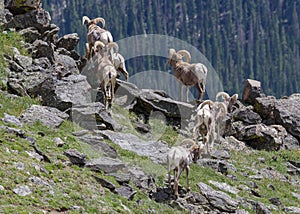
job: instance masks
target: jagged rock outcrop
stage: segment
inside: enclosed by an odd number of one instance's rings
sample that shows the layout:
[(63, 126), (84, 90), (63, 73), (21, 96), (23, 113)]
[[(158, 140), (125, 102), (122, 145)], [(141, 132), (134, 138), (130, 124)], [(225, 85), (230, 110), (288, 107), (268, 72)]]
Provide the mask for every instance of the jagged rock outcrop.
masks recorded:
[(149, 89), (145, 89), (139, 90), (135, 85), (122, 81), (118, 81), (118, 86), (116, 90), (116, 96), (120, 97), (122, 98), (123, 106), (126, 106), (132, 111), (139, 115), (143, 115), (146, 122), (156, 112), (158, 112), (164, 116), (167, 123), (168, 124), (180, 127), (186, 127), (190, 118), (193, 113), (195, 106), (187, 103), (181, 102), (176, 101), (168, 97), (163, 92)]
[(244, 84), (244, 88), (242, 98), (243, 102), (253, 105), (255, 102), (255, 100), (256, 98), (264, 96), (262, 93), (262, 89), (261, 84), (259, 81), (250, 79), (247, 79)]
[(4, 4), (5, 8), (6, 8), (13, 12), (13, 14), (23, 14), (28, 12), (29, 11), (34, 10), (41, 9), (41, 0), (25, 0), (21, 1), (15, 0), (4, 0)]

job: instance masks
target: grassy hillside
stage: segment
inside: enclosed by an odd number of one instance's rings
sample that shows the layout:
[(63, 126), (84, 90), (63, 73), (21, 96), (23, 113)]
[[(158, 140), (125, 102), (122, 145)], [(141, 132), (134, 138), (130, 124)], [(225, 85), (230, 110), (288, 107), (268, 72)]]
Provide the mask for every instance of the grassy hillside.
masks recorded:
[[(101, 155), (89, 145), (79, 141), (72, 133), (82, 129), (70, 121), (65, 121), (58, 129), (52, 129), (44, 126), (40, 123), (18, 127), (0, 120), (0, 213), (33, 213), (52, 212), (83, 213), (183, 213), (183, 211), (163, 203), (157, 203), (149, 198), (147, 193), (137, 188), (133, 183), (129, 183), (137, 192), (132, 201), (113, 193), (96, 182), (93, 175), (106, 179), (118, 187), (120, 186), (112, 176), (107, 176), (100, 172), (94, 172), (86, 168), (82, 168), (71, 164), (69, 160), (63, 153), (68, 149), (74, 148), (86, 155), (88, 160), (99, 157)], [(208, 167), (201, 167), (197, 165), (191, 165), (190, 183), (192, 191), (198, 192), (197, 183), (202, 182), (209, 184), (209, 181), (225, 182), (241, 190), (237, 195), (230, 195), (235, 198), (241, 197), (262, 202), (267, 205), (272, 204), (268, 199), (272, 197), (278, 197), (285, 206), (299, 206), (299, 199), (290, 193), (300, 194), (300, 187), (278, 179), (271, 178), (253, 179), (250, 175), (255, 175), (255, 170), (272, 168), (284, 175), (288, 179), (300, 180), (300, 175), (292, 176), (287, 173), (286, 161), (291, 160), (300, 161), (300, 151), (283, 151), (271, 152), (250, 150), (248, 154), (233, 151), (229, 161), (238, 170), (234, 172), (228, 171), (237, 178), (232, 179)], [(132, 152), (126, 151), (107, 140), (105, 141), (117, 150), (118, 158), (129, 165), (138, 166), (147, 174), (151, 175), (155, 178), (156, 184), (160, 187), (164, 187), (164, 179), (167, 172), (166, 166), (156, 164), (146, 157), (141, 157)], [(15, 97), (0, 90), (0, 118), (4, 118), (4, 113), (19, 117), (23, 111), (33, 104), (40, 104), (37, 100), (26, 97)], [(172, 128), (157, 120), (152, 120), (148, 123), (152, 126), (152, 135), (155, 139), (159, 138), (165, 141), (170, 145), (174, 144), (179, 135)], [(125, 126), (124, 131), (143, 137), (136, 132), (130, 121), (136, 119), (135, 115), (114, 104), (112, 114), (117, 122)], [(34, 152), (29, 139), (17, 134), (6, 131), (3, 126), (19, 129), (24, 131), (27, 137), (35, 139), (38, 148), (50, 158), (50, 163), (31, 156)], [(2, 41), (1, 56), (13, 46), (20, 47), (20, 36), (14, 33), (0, 35)], [(27, 184), (32, 192), (26, 196), (20, 196), (14, 193), (14, 189)], [(259, 193), (260, 197), (256, 197), (243, 187), (248, 186), (253, 182), (257, 184), (255, 191)], [(59, 148), (53, 140), (56, 136), (63, 139), (65, 144)], [(185, 175), (181, 176), (180, 184), (185, 185)], [(4, 71), (6, 65), (2, 58), (1, 65)], [(271, 213), (284, 213), (280, 209)], [(256, 213), (250, 208), (245, 208), (251, 213)], [(268, 187), (272, 185), (274, 189)]]
[[(21, 128), (28, 136), (36, 139), (38, 147), (49, 156), (52, 162), (48, 163), (30, 157), (29, 153), (34, 151), (27, 140), (0, 129), (0, 145), (1, 149), (0, 158), (0, 174), (2, 178), (0, 184), (3, 188), (0, 192), (0, 212), (5, 213), (24, 213), (31, 212), (38, 213), (42, 211), (66, 211), (72, 213), (79, 213), (83, 211), (89, 213), (128, 213), (127, 209), (137, 213), (146, 212), (150, 209), (162, 213), (175, 213), (180, 211), (163, 204), (154, 202), (148, 198), (146, 193), (136, 188), (137, 193), (132, 202), (112, 193), (107, 189), (102, 187), (91, 175), (96, 175), (106, 179), (118, 186), (117, 182), (112, 177), (90, 171), (89, 169), (71, 165), (67, 157), (62, 154), (66, 149), (73, 148), (85, 153), (88, 159), (96, 158), (100, 156), (88, 145), (77, 140), (71, 133), (81, 128), (66, 120), (59, 129), (50, 129), (38, 123), (31, 125), (26, 125)], [(288, 173), (285, 164), (287, 160), (299, 160), (299, 151), (282, 151), (276, 152), (252, 151), (248, 156), (234, 151), (230, 162), (237, 168), (237, 181), (232, 180), (210, 168), (192, 165), (190, 180), (192, 191), (198, 191), (196, 184), (201, 181), (208, 184), (210, 180), (224, 182), (236, 187), (247, 184), (253, 180), (248, 177), (244, 177), (244, 174), (253, 174), (252, 168), (261, 169), (271, 167), (283, 174)], [(255, 180), (258, 187), (257, 191), (262, 197), (258, 198), (250, 194), (247, 190), (240, 191), (239, 196), (260, 201), (266, 204), (271, 204), (266, 198), (278, 197), (285, 206), (298, 206), (298, 199), (292, 196), (291, 192), (300, 192), (299, 187), (292, 186), (286, 182), (270, 179)], [(166, 167), (152, 163), (147, 157), (140, 157), (132, 152), (125, 151), (111, 143), (107, 142), (116, 148), (120, 159), (132, 165), (139, 166), (148, 174), (152, 174), (155, 178), (157, 185), (162, 187), (164, 178), (167, 172)], [(37, 104), (37, 101), (27, 98), (9, 98), (0, 92), (0, 116), (3, 117), (4, 112), (17, 116), (26, 108), (32, 104)], [(22, 185), (27, 185), (33, 190), (29, 196), (18, 196), (12, 190)], [(53, 137), (59, 137), (67, 143), (62, 147), (57, 147), (53, 141)], [(41, 178), (48, 186), (44, 184), (35, 184), (29, 179), (34, 176)], [(171, 139), (174, 133), (169, 130), (163, 137)], [(275, 191), (267, 187), (270, 183), (275, 187)], [(181, 179), (181, 184), (185, 186), (184, 175)], [(258, 158), (264, 158), (266, 162), (260, 162)], [(0, 120), (0, 125), (9, 125)], [(22, 170), (17, 166), (23, 165)], [(40, 136), (42, 132), (46, 136)], [(137, 201), (143, 202), (137, 205)], [(277, 160), (273, 161), (276, 155)], [(139, 212), (134, 211), (138, 208)], [(254, 212), (249, 210), (250, 214)], [(278, 211), (273, 213), (282, 213)]]

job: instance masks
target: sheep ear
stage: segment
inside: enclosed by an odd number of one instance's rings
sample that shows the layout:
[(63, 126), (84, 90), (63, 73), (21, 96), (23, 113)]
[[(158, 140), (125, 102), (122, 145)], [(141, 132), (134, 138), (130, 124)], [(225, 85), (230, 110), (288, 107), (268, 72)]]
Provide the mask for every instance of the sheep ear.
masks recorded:
[(238, 94), (234, 94), (231, 98), (231, 100), (235, 101), (233, 102), (237, 101), (238, 97)]

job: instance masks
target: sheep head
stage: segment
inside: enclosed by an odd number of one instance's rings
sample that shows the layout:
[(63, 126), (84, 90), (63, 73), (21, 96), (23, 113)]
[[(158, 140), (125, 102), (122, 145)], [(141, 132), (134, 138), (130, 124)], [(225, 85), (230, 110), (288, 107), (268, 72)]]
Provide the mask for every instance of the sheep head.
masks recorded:
[(203, 147), (201, 151), (201, 149), (200, 149), (202, 144), (200, 144), (200, 146), (195, 144), (195, 145), (192, 146), (190, 150), (190, 153), (192, 157), (192, 160), (195, 164), (199, 159), (202, 151), (203, 151), (204, 145), (201, 147)]
[(191, 57), (190, 53), (186, 50), (181, 50), (177, 51), (177, 54), (179, 54), (184, 57), (185, 57), (188, 63), (192, 62), (191, 61)]
[(177, 53), (176, 53), (175, 49), (170, 49), (169, 52), (169, 57), (167, 63), (170, 65), (175, 62), (182, 61), (183, 56)]
[(228, 111), (231, 112), (232, 111), (232, 107), (236, 102), (238, 98), (238, 94), (233, 94), (235, 95), (231, 96), (228, 104)]
[(96, 53), (100, 52), (104, 49), (105, 45), (104, 43), (100, 41), (96, 41), (93, 48), (94, 48), (94, 52)]

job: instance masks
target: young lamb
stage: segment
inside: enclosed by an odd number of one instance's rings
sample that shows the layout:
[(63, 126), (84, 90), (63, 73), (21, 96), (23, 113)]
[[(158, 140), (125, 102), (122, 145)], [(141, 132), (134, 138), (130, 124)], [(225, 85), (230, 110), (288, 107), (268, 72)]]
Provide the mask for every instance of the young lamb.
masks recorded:
[(202, 138), (203, 144), (206, 144), (206, 149), (208, 154), (210, 154), (209, 144), (211, 144), (212, 149), (213, 148), (214, 140), (215, 124), (215, 120), (213, 112), (213, 107), (214, 103), (210, 100), (207, 100), (200, 104), (196, 110), (197, 114), (196, 124), (193, 129), (193, 138), (196, 139), (200, 136), (198, 135), (201, 134)]
[[(185, 50), (181, 50), (177, 52), (176, 53), (175, 49), (170, 49), (169, 52), (169, 57), (167, 62), (173, 69), (175, 78), (179, 82), (180, 88), (180, 101), (182, 101), (182, 85), (186, 85), (186, 102), (188, 102), (188, 91), (190, 86), (195, 86), (198, 91), (199, 91), (199, 95), (198, 100), (202, 100), (203, 97), (205, 92), (206, 78), (207, 74), (208, 71), (206, 66), (201, 63), (196, 63), (190, 64), (191, 58), (190, 54), (189, 52)], [(188, 61), (184, 63), (183, 58), (185, 56), (187, 60)]]
[[(91, 53), (90, 52), (96, 41), (100, 41), (104, 43), (105, 44), (109, 44), (107, 43), (113, 42), (113, 38), (110, 32), (104, 29), (105, 25), (105, 21), (104, 19), (100, 17), (90, 20), (87, 16), (83, 16), (82, 21), (84, 26), (85, 24), (86, 26), (88, 31), (87, 36), (86, 50), (86, 54), (83, 57), (83, 59), (90, 59), (91, 55)], [(102, 24), (102, 29), (101, 27), (97, 25), (100, 21)]]
[(114, 96), (114, 90), (116, 82), (117, 74), (117, 72), (111, 60), (110, 51), (112, 47), (118, 48), (117, 44), (113, 42), (106, 46), (102, 42), (98, 41), (96, 43), (95, 41), (94, 49), (96, 53), (97, 61), (96, 59), (97, 67), (97, 75), (98, 79), (100, 82), (101, 89), (104, 93), (105, 97), (105, 105), (107, 111), (111, 106)]
[(189, 191), (190, 189), (188, 179), (190, 169), (190, 165), (193, 161), (195, 164), (200, 157), (201, 153), (203, 150), (203, 144), (197, 145), (196, 142), (191, 139), (184, 139), (179, 146), (172, 147), (169, 151), (167, 155), (168, 167), (168, 185), (171, 190), (171, 170), (173, 170), (174, 174), (174, 193), (177, 199), (178, 197), (178, 185), (181, 173), (185, 170), (186, 170), (186, 190)]

